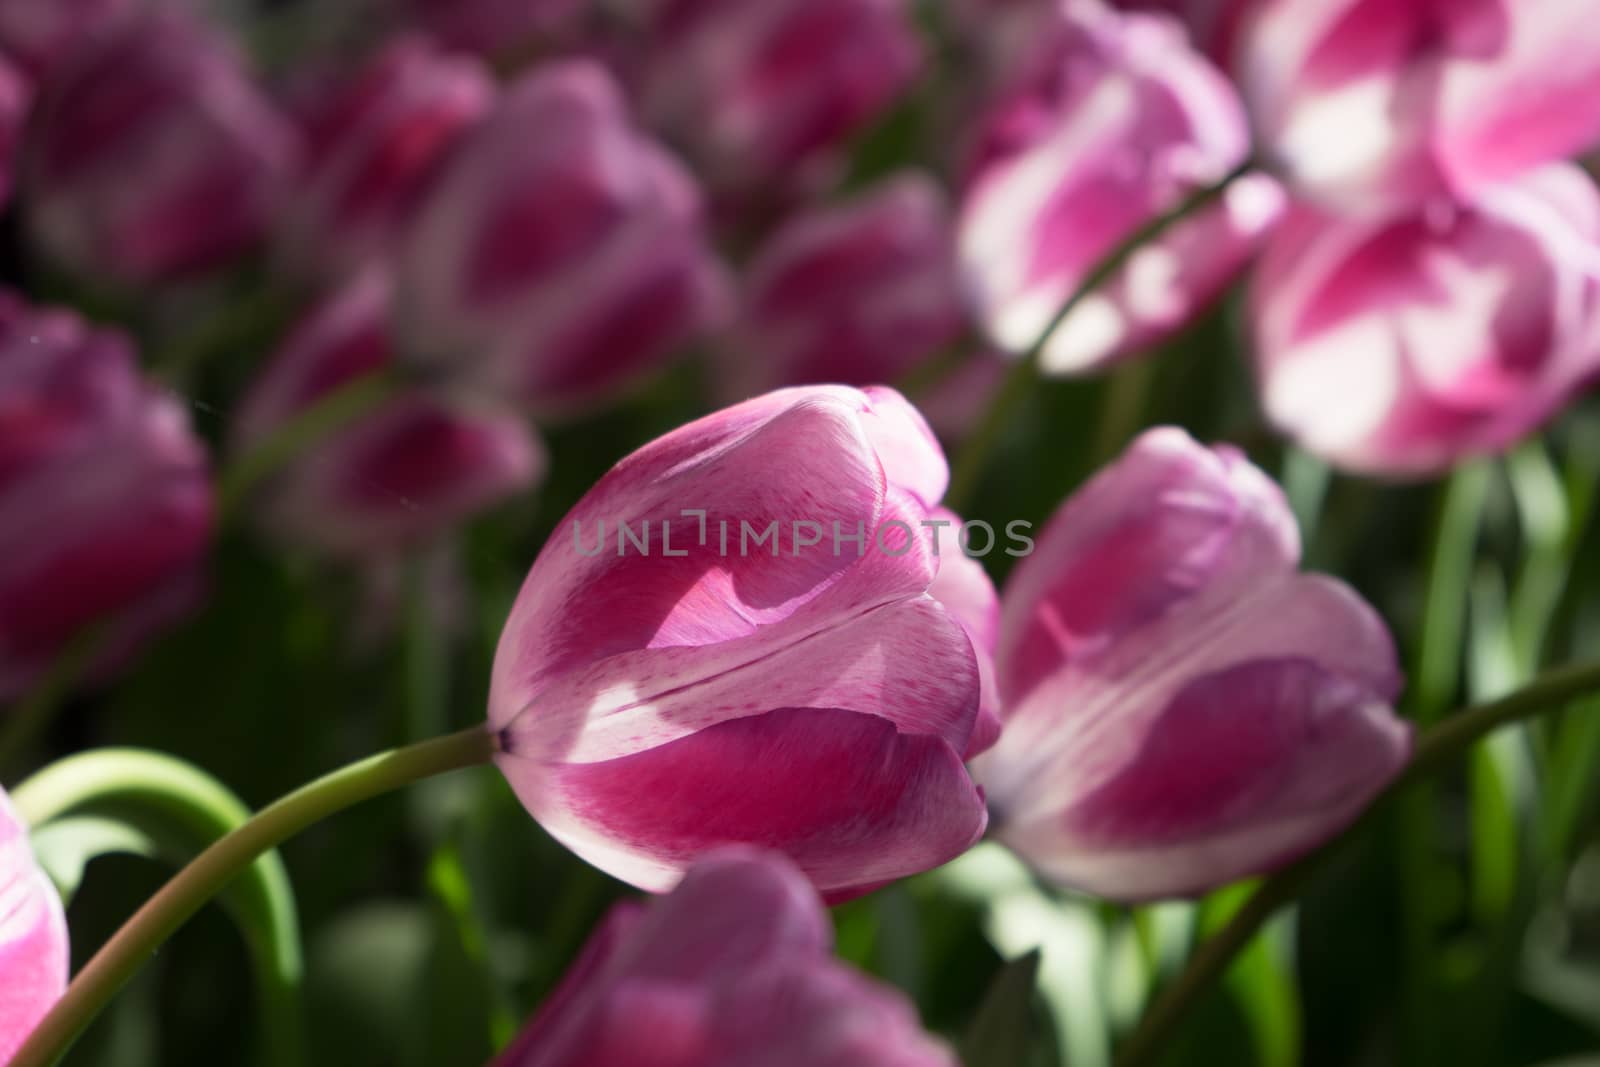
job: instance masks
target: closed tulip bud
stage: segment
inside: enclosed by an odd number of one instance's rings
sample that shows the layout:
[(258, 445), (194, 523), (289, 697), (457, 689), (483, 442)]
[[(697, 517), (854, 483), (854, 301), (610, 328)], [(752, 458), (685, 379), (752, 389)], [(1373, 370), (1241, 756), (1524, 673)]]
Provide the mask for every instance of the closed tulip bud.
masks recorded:
[(743, 396), (782, 384), (827, 383), (863, 384), (894, 379), (959, 337), (965, 325), (964, 302), (955, 265), (953, 232), (947, 205), (940, 189), (922, 174), (904, 174), (843, 205), (816, 208), (795, 217), (775, 232), (750, 263), (741, 323), (734, 336), (732, 378), (744, 383)]
[(90, 36), (142, 0), (6, 0), (0, 7), (0, 50), (13, 59), (31, 76), (43, 77), (65, 60)]
[(831, 152), (889, 108), (915, 76), (921, 64), (921, 49), (906, 0), (777, 0), (756, 4), (735, 0), (634, 0), (643, 13), (645, 46), (638, 95), (646, 115), (686, 146), (713, 188), (743, 191), (759, 184), (794, 180), (796, 173), (826, 163)]
[(1441, 470), (1468, 456), (1501, 450), (1533, 431), (1600, 373), (1600, 197), (1591, 178), (1572, 165), (1556, 164), (1482, 193), (1470, 206), (1441, 202), (1415, 212), (1369, 222), (1298, 211), (1272, 240), (1256, 277), (1252, 301), (1257, 377), (1263, 407), (1273, 422), (1309, 450), (1349, 469), (1391, 475), (1427, 474)]
[(918, 1067), (959, 1067), (953, 1053), (923, 1032), (913, 1007), (900, 992), (879, 984), (833, 959), (827, 913), (800, 871), (778, 854), (727, 846), (700, 859), (669, 894), (644, 907), (631, 902), (617, 905), (603, 922), (555, 993), (493, 1067)]
[[(981, 123), (979, 147), (962, 202), (959, 225), (960, 257), (988, 332), (997, 346), (1014, 353), (1027, 352), (1095, 266), (1146, 223), (1181, 203), (1194, 190), (1216, 182), (1246, 158), (1250, 144), (1243, 112), (1227, 80), (1184, 41), (1180, 28), (1162, 17), (1114, 13), (1095, 6), (1068, 2)], [(1080, 304), (1053, 333), (1039, 364), (1049, 374), (1087, 372), (1144, 349), (1182, 326), (1220, 293), (1247, 261), (1283, 206), (1281, 192), (1269, 178), (1252, 174), (1233, 183), (1221, 196), (1137, 251), (1122, 269)]]
[(458, 144), (407, 231), (399, 279), (399, 311), (409, 359), (547, 409), (592, 400), (655, 364), (718, 317), (726, 300), (724, 276), (706, 244), (694, 180), (664, 150), (634, 127), (617, 87), (599, 66), (575, 60), (538, 68), (507, 89), (496, 109)]
[(1395, 0), (1264, 0), (1243, 21), (1235, 68), (1268, 152), (1300, 189), (1347, 209), (1389, 210), (1443, 194), (1461, 196), (1540, 164), (1569, 157), (1600, 142), (1600, 111), (1586, 104), (1600, 91), (1600, 24), (1587, 0)]
[(25, 692), (71, 643), (92, 633), (97, 668), (105, 669), (126, 656), (146, 636), (183, 614), (191, 603), (213, 523), (205, 450), (191, 433), (185, 411), (175, 400), (150, 388), (138, 379), (132, 351), (120, 335), (94, 330), (73, 313), (29, 308), (11, 294), (0, 293), (0, 699)]
[(23, 177), (28, 223), (35, 240), (60, 264), (82, 275), (125, 287), (188, 277), (222, 266), (257, 242), (275, 210), (298, 148), (292, 128), (248, 79), (227, 43), (195, 23), (165, 10), (123, 20), (98, 35), (42, 84), (27, 143)]
[(388, 251), (393, 235), (415, 206), (429, 176), (463, 131), (486, 114), (493, 102), (494, 88), (488, 71), (475, 59), (442, 54), (422, 39), (405, 38), (388, 46), (346, 83), (319, 94), (304, 122), (306, 151), (305, 166), (279, 235), (280, 250), (293, 272), (314, 279), (347, 276), (369, 259)]
[(980, 683), (972, 642), (956, 618), (929, 595), (939, 563), (924, 525), (949, 479), (944, 459), (921, 416), (893, 390), (832, 387), (781, 389), (680, 427), (622, 460), (575, 506), (539, 555), (512, 610), (495, 661), (488, 716), (501, 741), (500, 767), (534, 818), (578, 855), (619, 878), (654, 892), (670, 887), (698, 854), (720, 843), (755, 843), (788, 853), (832, 900), (944, 863), (978, 839), (986, 819), (982, 798), (961, 764), (978, 722)]
[[(415, 547), (537, 483), (545, 469), (544, 451), (519, 414), (488, 397), (464, 396), (418, 387), (402, 391), (377, 409), (319, 441), (316, 449), (291, 462), (263, 487), (262, 513), (266, 526), (284, 540), (335, 556), (368, 557)], [(369, 270), (317, 309), (294, 331), (245, 399), (234, 434), (235, 452), (248, 452), (297, 414), (335, 390), (393, 367), (389, 322), (390, 288), (383, 274)]]
[(7, 1062), (65, 991), (69, 970), (68, 931), (59, 895), (32, 853), (27, 829), (12, 806), (4, 790), (0, 788), (0, 921), (0, 1011), (0, 1062)]
[(1005, 586), (996, 668), (1005, 724), (998, 745), (972, 764), (991, 800), (998, 838), (1051, 880), (1103, 896), (1131, 900), (1197, 893), (1277, 866), (1311, 849), (1346, 826), (1399, 771), (1410, 753), (1410, 728), (1390, 710), (1401, 681), (1391, 640), (1381, 620), (1353, 591), (1333, 579), (1297, 573), (1300, 546), (1292, 514), (1279, 489), (1231, 447), (1203, 448), (1177, 429), (1151, 429), (1060, 508)]

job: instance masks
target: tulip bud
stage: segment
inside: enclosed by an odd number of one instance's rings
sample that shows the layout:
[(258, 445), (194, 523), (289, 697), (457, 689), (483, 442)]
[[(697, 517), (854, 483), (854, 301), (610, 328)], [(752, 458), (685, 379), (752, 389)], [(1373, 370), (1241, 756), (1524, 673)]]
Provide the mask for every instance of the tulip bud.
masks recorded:
[(632, 125), (619, 91), (602, 69), (585, 61), (542, 66), (510, 87), (493, 113), (466, 135), (447, 162), (406, 233), (399, 278), (400, 334), (412, 348), (407, 358), (547, 409), (591, 399), (653, 365), (721, 313), (724, 280), (703, 238), (698, 191), (682, 167)]
[(0, 49), (34, 78), (43, 77), (68, 58), (84, 39), (113, 21), (123, 12), (131, 9), (138, 0), (6, 0), (0, 7)]
[[(1029, 350), (1091, 270), (1143, 225), (1182, 202), (1194, 190), (1215, 183), (1247, 157), (1250, 143), (1243, 113), (1226, 79), (1185, 42), (1178, 27), (1162, 18), (1112, 12), (1069, 2), (983, 121), (977, 157), (963, 198), (959, 224), (960, 256), (989, 335), (999, 347), (1016, 354)], [(1233, 183), (1222, 196), (1139, 249), (1119, 272), (1081, 303), (1052, 334), (1039, 364), (1047, 373), (1068, 374), (1093, 370), (1140, 351), (1178, 329), (1216, 297), (1246, 262), (1281, 209), (1282, 195), (1270, 178), (1253, 174)]]
[(1004, 719), (1000, 742), (972, 765), (990, 798), (998, 836), (1048, 879), (1117, 900), (1194, 894), (1278, 866), (1313, 848), (1348, 824), (1399, 771), (1410, 753), (1410, 727), (1390, 710), (1401, 683), (1391, 639), (1374, 611), (1342, 582), (1296, 572), (1301, 548), (1293, 518), (1281, 491), (1231, 447), (1204, 448), (1175, 428), (1150, 430), (1060, 508), (1005, 585), (996, 668)]
[(1236, 59), (1238, 77), (1268, 151), (1297, 187), (1344, 209), (1389, 210), (1441, 195), (1464, 197), (1485, 184), (1506, 180), (1533, 166), (1572, 156), (1600, 142), (1600, 110), (1588, 105), (1600, 89), (1600, 24), (1587, 0), (1465, 0), (1374, 3), (1367, 0), (1265, 0), (1244, 19)]
[(726, 409), (667, 434), (621, 461), (569, 512), (535, 562), (502, 634), (493, 673), (488, 717), (502, 744), (499, 766), (536, 820), (581, 857), (625, 881), (656, 892), (669, 887), (696, 856), (718, 843), (753, 843), (785, 851), (832, 901), (947, 861), (975, 842), (986, 823), (982, 799), (962, 765), (979, 713), (979, 676), (971, 639), (929, 592), (938, 564), (923, 525), (949, 480), (945, 460), (921, 416), (893, 390), (834, 387), (783, 389)]
[(647, 117), (684, 144), (716, 189), (740, 189), (794, 178), (796, 171), (824, 162), (828, 154), (886, 110), (917, 75), (922, 53), (905, 0), (772, 0), (757, 5), (739, 0), (635, 0), (645, 10), (645, 46), (638, 98)]
[(298, 275), (333, 279), (351, 274), (366, 261), (388, 250), (396, 229), (412, 211), (428, 177), (463, 131), (489, 111), (495, 90), (488, 71), (474, 59), (442, 55), (422, 39), (402, 39), (386, 48), (345, 84), (322, 94), (306, 120), (306, 165), (280, 234), (280, 250)]
[(13, 295), (0, 293), (0, 700), (24, 693), (73, 641), (92, 632), (97, 667), (107, 668), (130, 653), (140, 640), (187, 611), (196, 589), (198, 569), (212, 530), (211, 499), (204, 449), (191, 433), (183, 407), (139, 381), (131, 349), (120, 335), (92, 329), (72, 312), (29, 308)]
[(227, 42), (170, 10), (126, 19), (100, 33), (40, 87), (36, 116), (30, 126), (23, 177), (30, 230), (45, 251), (73, 272), (123, 285), (148, 284), (202, 273), (225, 263), (257, 242), (274, 211), (297, 149), (292, 129), (248, 80)]
[[(539, 481), (545, 468), (545, 455), (521, 416), (489, 398), (416, 388), (400, 392), (377, 409), (319, 441), (316, 448), (283, 468), (264, 489), (263, 519), (280, 538), (332, 555), (354, 557), (398, 551), (435, 537)], [(247, 452), (298, 413), (336, 389), (393, 366), (388, 319), (391, 289), (381, 272), (368, 271), (319, 308), (294, 331), (244, 401), (234, 437), (235, 452)]]
[(669, 894), (644, 907), (628, 901), (613, 908), (550, 1000), (492, 1067), (752, 1067), (959, 1067), (952, 1052), (922, 1032), (914, 1008), (903, 995), (832, 959), (827, 914), (801, 872), (779, 854), (726, 846), (700, 859)]
[(0, 988), (0, 1062), (8, 1062), (66, 989), (69, 971), (68, 931), (59, 895), (32, 853), (26, 826), (14, 810), (4, 790), (0, 788), (0, 975), (5, 976)]
[(1301, 209), (1269, 244), (1251, 294), (1257, 376), (1263, 406), (1270, 420), (1309, 450), (1349, 469), (1395, 475), (1435, 473), (1470, 455), (1502, 450), (1545, 421), (1600, 372), (1600, 195), (1591, 178), (1572, 165), (1556, 164), (1484, 193), (1471, 205), (1434, 204), (1417, 212), (1366, 222)]
[(733, 356), (741, 362), (731, 376), (746, 383), (743, 396), (777, 385), (835, 382), (855, 385), (892, 380), (956, 339), (966, 323), (955, 265), (953, 234), (944, 195), (931, 180), (920, 174), (905, 174), (890, 180), (849, 204), (812, 209), (779, 228), (750, 263), (743, 318), (736, 335)]

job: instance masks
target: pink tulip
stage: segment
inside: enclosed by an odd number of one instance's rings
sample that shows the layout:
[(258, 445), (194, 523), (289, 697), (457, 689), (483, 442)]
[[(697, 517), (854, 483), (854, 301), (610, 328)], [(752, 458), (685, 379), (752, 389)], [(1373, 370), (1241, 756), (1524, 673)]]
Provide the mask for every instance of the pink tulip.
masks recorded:
[(24, 76), (0, 54), (0, 211), (7, 206), (11, 196), (15, 163), (24, 122), (32, 94), (31, 86)]
[[(1127, 15), (1068, 0), (981, 123), (979, 149), (961, 206), (959, 239), (962, 262), (988, 332), (998, 346), (1015, 354), (1029, 350), (1090, 271), (1143, 224), (1178, 205), (1191, 191), (1216, 182), (1246, 158), (1250, 147), (1243, 113), (1226, 79), (1184, 41), (1178, 26), (1155, 16)], [(1281, 194), (1272, 180), (1253, 174), (1236, 182), (1215, 202), (1140, 249), (1118, 274), (1081, 303), (1054, 332), (1040, 362), (1046, 373), (1069, 374), (1093, 370), (1146, 348), (1181, 327), (1220, 293), (1245, 263), (1281, 209)]]
[[(491, 399), (412, 387), (326, 439), (271, 480), (263, 502), (264, 522), (283, 539), (334, 555), (366, 557), (410, 548), (535, 485), (545, 470), (545, 454), (520, 415)], [(291, 335), (243, 403), (234, 438), (236, 453), (255, 447), (286, 421), (332, 391), (393, 366), (388, 320), (391, 289), (381, 272), (369, 271), (313, 312)]]
[(921, 49), (906, 0), (771, 0), (762, 4), (735, 0), (633, 0), (633, 7), (643, 10), (643, 57), (638, 98), (646, 115), (687, 146), (711, 184), (718, 189), (747, 189), (754, 185), (795, 181), (796, 171), (816, 166), (885, 111), (909, 85), (920, 67)]
[(89, 37), (117, 18), (121, 13), (132, 9), (141, 0), (5, 0), (0, 6), (0, 51), (16, 61), (26, 72), (35, 77), (43, 77), (62, 63)]
[[(962, 519), (942, 506), (931, 513), (930, 520), (948, 525), (932, 527), (939, 536), (940, 562), (937, 574), (928, 591), (964, 629), (972, 645), (978, 670), (980, 699), (977, 720), (964, 755), (969, 758), (993, 746), (1001, 730), (1000, 707), (994, 667), (994, 656), (998, 638), (1000, 611), (999, 598), (983, 564), (977, 556), (967, 554), (961, 542)], [(971, 545), (975, 552), (985, 546)]]
[(630, 902), (614, 907), (558, 989), (493, 1067), (959, 1067), (953, 1053), (922, 1032), (913, 1006), (897, 991), (878, 984), (830, 957), (831, 935), (825, 910), (801, 872), (779, 855), (729, 846), (700, 859), (669, 894), (644, 907)]
[(1203, 448), (1177, 429), (1153, 429), (1063, 505), (1039, 536), (1036, 551), (1021, 562), (1005, 587), (996, 666), (1005, 725), (997, 746), (972, 763), (990, 798), (998, 837), (1050, 880), (1110, 898), (1137, 899), (1193, 894), (1275, 867), (1312, 848), (1347, 825), (1407, 762), (1411, 733), (1390, 707), (1401, 683), (1391, 639), (1374, 611), (1342, 582), (1296, 572), (1301, 547), (1292, 515), (1279, 489), (1231, 447)]
[(540, 41), (567, 37), (591, 5), (590, 0), (411, 0), (420, 21), (430, 34), (450, 46), (488, 55), (511, 53)]
[(415, 206), (428, 178), (463, 131), (489, 111), (495, 91), (489, 72), (474, 59), (442, 54), (422, 39), (406, 38), (388, 45), (348, 82), (321, 93), (305, 122), (307, 162), (279, 236), (281, 251), (298, 275), (325, 278), (346, 276), (377, 254), (388, 252), (394, 233)]
[(1265, 0), (1245, 20), (1236, 58), (1237, 74), (1270, 153), (1300, 188), (1344, 207), (1381, 211), (1442, 195), (1466, 196), (1486, 184), (1507, 179), (1535, 165), (1568, 157), (1600, 142), (1600, 111), (1589, 104), (1600, 90), (1600, 22), (1586, 0)]
[(409, 357), (548, 410), (590, 400), (656, 364), (721, 313), (725, 281), (703, 238), (698, 191), (683, 167), (633, 126), (616, 85), (597, 65), (575, 61), (541, 67), (508, 88), (496, 110), (461, 141), (408, 230), (400, 269), (398, 310)]
[(1364, 223), (1301, 209), (1270, 244), (1257, 275), (1252, 304), (1257, 375), (1263, 406), (1271, 420), (1309, 450), (1352, 470), (1398, 475), (1435, 473), (1470, 455), (1502, 450), (1543, 423), (1600, 372), (1600, 197), (1591, 178), (1572, 165), (1556, 164), (1484, 193), (1472, 206), (1437, 204), (1417, 212)]
[(27, 219), (36, 241), (61, 264), (82, 275), (124, 285), (158, 282), (203, 273), (226, 263), (257, 242), (277, 206), (298, 147), (291, 128), (249, 81), (227, 42), (169, 9), (109, 26), (41, 85), (36, 114), (30, 126), (24, 173)]
[(955, 266), (953, 230), (943, 192), (925, 175), (907, 173), (889, 180), (847, 204), (814, 208), (795, 217), (773, 234), (748, 266), (743, 318), (732, 342), (732, 378), (743, 385), (743, 396), (778, 385), (831, 382), (863, 384), (894, 379), (959, 337), (964, 327), (963, 298)]
[(696, 856), (720, 842), (747, 842), (787, 852), (830, 899), (840, 899), (951, 859), (979, 838), (986, 820), (982, 797), (961, 765), (978, 721), (980, 680), (972, 644), (959, 622), (928, 594), (939, 563), (924, 524), (949, 479), (945, 460), (921, 416), (893, 390), (838, 387), (781, 389), (678, 428), (622, 460), (570, 512), (535, 561), (502, 635), (493, 672), (489, 717), (504, 746), (498, 763), (525, 805), (546, 829), (584, 859), (627, 882), (655, 892), (669, 887)]
[(27, 828), (13, 809), (4, 789), (0, 789), (0, 977), (0, 1062), (7, 1062), (66, 990), (69, 968), (68, 931), (60, 900), (54, 887), (32, 854)]
[(129, 345), (119, 334), (95, 330), (71, 312), (30, 308), (13, 295), (0, 292), (0, 699), (25, 692), (72, 642), (91, 633), (98, 666), (107, 668), (190, 607), (212, 523), (206, 456), (178, 402), (140, 382)]

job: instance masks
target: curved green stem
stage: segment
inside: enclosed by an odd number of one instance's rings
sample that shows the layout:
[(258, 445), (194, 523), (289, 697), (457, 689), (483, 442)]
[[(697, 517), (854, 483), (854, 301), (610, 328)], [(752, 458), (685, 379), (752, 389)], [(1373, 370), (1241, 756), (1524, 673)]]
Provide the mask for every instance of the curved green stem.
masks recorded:
[[(12, 795), (19, 811), (35, 832), (68, 816), (104, 813), (162, 847), (160, 851), (185, 857), (243, 825), (250, 819), (250, 810), (217, 780), (187, 763), (162, 754), (134, 749), (102, 749), (73, 756), (48, 766), (21, 784)], [(241, 929), (255, 967), (268, 1063), (290, 1066), (305, 1061), (298, 990), (304, 973), (295, 896), (280, 856), (274, 851), (259, 856), (229, 895), (228, 903)]]
[(352, 805), (437, 774), (487, 762), (496, 750), (495, 735), (480, 726), (370, 757), (333, 772), (283, 797), (216, 841), (157, 892), (91, 959), (11, 1061), (11, 1067), (48, 1067), (55, 1064), (104, 1006), (169, 936), (264, 853), (317, 822)]
[(389, 370), (378, 370), (351, 380), (325, 394), (270, 433), (262, 441), (229, 464), (219, 477), (219, 511), (225, 519), (233, 515), (252, 489), (261, 481), (323, 439), (376, 410), (396, 395), (404, 385), (403, 378)]
[(1137, 251), (1177, 223), (1219, 198), (1231, 185), (1251, 169), (1254, 161), (1246, 160), (1215, 183), (1192, 192), (1172, 208), (1146, 222), (1110, 252), (1084, 278), (1063, 303), (1032, 344), (1017, 359), (983, 417), (963, 446), (953, 472), (946, 499), (950, 507), (960, 513), (969, 503), (988, 458), (1014, 416), (1014, 410), (1033, 389), (1039, 377), (1038, 361), (1059, 327), (1084, 300), (1117, 275)]
[[(1352, 835), (1348, 830), (1317, 851), (1266, 880), (1220, 932), (1201, 946), (1180, 976), (1158, 996), (1119, 1051), (1116, 1067), (1141, 1067), (1153, 1063), (1186, 1013), (1226, 970), (1239, 951), (1249, 943), (1270, 917), (1297, 897), (1313, 875)], [(1577, 698), (1600, 690), (1600, 663), (1586, 663), (1554, 670), (1514, 694), (1451, 716), (1420, 739), (1408, 768), (1385, 793), (1383, 799), (1433, 774), (1499, 727), (1561, 708)]]

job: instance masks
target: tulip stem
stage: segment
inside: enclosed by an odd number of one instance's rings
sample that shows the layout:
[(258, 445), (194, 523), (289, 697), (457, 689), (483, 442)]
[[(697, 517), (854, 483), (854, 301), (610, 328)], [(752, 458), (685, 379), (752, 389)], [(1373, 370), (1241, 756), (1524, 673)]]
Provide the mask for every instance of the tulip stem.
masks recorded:
[[(1153, 1062), (1191, 1006), (1225, 973), (1234, 958), (1280, 908), (1293, 902), (1315, 873), (1353, 836), (1351, 830), (1371, 822), (1375, 805), (1364, 818), (1328, 844), (1265, 880), (1221, 931), (1201, 945), (1179, 977), (1157, 997), (1117, 1054), (1116, 1067), (1145, 1067)], [(1493, 731), (1516, 722), (1561, 709), (1582, 696), (1600, 690), (1600, 662), (1557, 668), (1505, 698), (1461, 711), (1427, 732), (1420, 740), (1405, 771), (1379, 799), (1385, 801), (1443, 769)]]
[(388, 370), (378, 370), (350, 380), (320, 397), (269, 433), (258, 443), (233, 460), (220, 474), (218, 496), (220, 513), (224, 519), (232, 517), (249, 493), (259, 482), (302, 454), (320, 441), (371, 413), (393, 398), (404, 385), (401, 376)]
[(950, 507), (960, 513), (967, 507), (989, 457), (1007, 427), (1014, 422), (1014, 409), (1032, 392), (1039, 379), (1039, 360), (1054, 335), (1072, 312), (1088, 297), (1118, 274), (1137, 251), (1179, 222), (1220, 198), (1226, 190), (1255, 165), (1249, 158), (1213, 184), (1195, 190), (1169, 210), (1150, 219), (1119, 244), (1090, 271), (1066, 299), (1028, 349), (1019, 355), (981, 420), (966, 441), (955, 466), (946, 499)]
[(330, 773), (281, 798), (205, 849), (145, 903), (90, 960), (13, 1058), (9, 1067), (50, 1067), (58, 1062), (86, 1027), (167, 938), (263, 854), (316, 823), (355, 804), (436, 775), (490, 761), (498, 747), (495, 734), (482, 725), (369, 757)]

